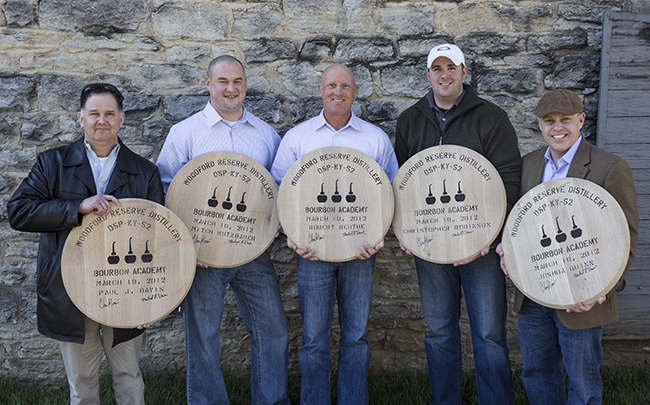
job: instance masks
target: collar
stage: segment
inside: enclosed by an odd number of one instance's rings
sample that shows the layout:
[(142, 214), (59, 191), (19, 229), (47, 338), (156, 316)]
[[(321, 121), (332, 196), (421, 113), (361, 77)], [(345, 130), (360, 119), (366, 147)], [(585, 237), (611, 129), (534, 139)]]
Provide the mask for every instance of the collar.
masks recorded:
[[(571, 147), (558, 161), (558, 169), (566, 164), (571, 165), (577, 151), (582, 140), (582, 135), (578, 139)], [(553, 163), (551, 155), (550, 147), (548, 147), (546, 151), (544, 156), (545, 164), (548, 164), (549, 162)]]
[[(209, 100), (204, 110), (203, 109), (208, 125), (212, 126), (220, 122), (230, 126), (225, 119), (223, 119), (214, 107), (211, 104)], [(249, 114), (245, 107), (243, 107), (243, 113), (242, 117), (238, 120), (234, 126), (240, 125), (245, 122), (250, 123)]]
[(345, 126), (338, 130), (334, 129), (326, 120), (324, 116), (324, 110), (322, 110), (318, 116), (314, 117), (314, 121), (315, 129), (319, 129), (325, 126), (331, 130), (335, 132), (339, 132), (344, 130), (348, 128), (351, 128), (357, 131), (362, 131), (362, 126), (361, 119), (356, 116), (351, 109), (351, 116), (349, 120)]
[[(431, 90), (425, 96), (431, 108), (437, 109), (439, 111), (443, 112), (443, 110), (439, 108), (435, 102), (435, 100), (433, 94), (433, 90)], [(464, 86), (463, 91), (454, 104), (451, 108), (446, 111), (449, 111), (457, 107), (461, 102), (467, 92), (466, 88)]]

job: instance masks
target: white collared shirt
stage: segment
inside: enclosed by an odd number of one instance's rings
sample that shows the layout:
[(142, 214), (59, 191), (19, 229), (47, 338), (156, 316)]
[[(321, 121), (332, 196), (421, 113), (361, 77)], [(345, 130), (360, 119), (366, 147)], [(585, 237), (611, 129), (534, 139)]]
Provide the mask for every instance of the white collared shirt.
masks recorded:
[(359, 151), (371, 157), (382, 167), (391, 181), (397, 172), (398, 166), (393, 147), (386, 133), (379, 128), (357, 117), (351, 111), (351, 118), (343, 128), (337, 130), (327, 123), (322, 110), (319, 115), (308, 120), (289, 130), (283, 138), (272, 166), (271, 173), (278, 185), (292, 164), (305, 154), (323, 147), (334, 146), (348, 147)]
[(120, 146), (119, 141), (114, 149), (111, 151), (107, 157), (98, 157), (92, 149), (91, 144), (90, 146), (84, 137), (84, 145), (86, 149), (86, 154), (88, 158), (91, 168), (97, 191), (98, 194), (104, 194), (106, 189), (107, 184), (115, 165)]
[(550, 148), (547, 148), (545, 155), (545, 163), (542, 183), (551, 180), (560, 178), (566, 178), (570, 166), (573, 159), (582, 140), (582, 136), (581, 135), (571, 147), (558, 161), (558, 166), (557, 169), (551, 155)]
[(229, 151), (241, 153), (254, 159), (270, 170), (275, 154), (280, 143), (280, 137), (272, 127), (244, 109), (242, 118), (234, 123), (229, 123), (223, 119), (209, 102), (203, 110), (191, 116), (172, 127), (167, 137), (156, 163), (160, 171), (165, 194), (174, 176), (187, 162), (200, 155), (215, 151)]

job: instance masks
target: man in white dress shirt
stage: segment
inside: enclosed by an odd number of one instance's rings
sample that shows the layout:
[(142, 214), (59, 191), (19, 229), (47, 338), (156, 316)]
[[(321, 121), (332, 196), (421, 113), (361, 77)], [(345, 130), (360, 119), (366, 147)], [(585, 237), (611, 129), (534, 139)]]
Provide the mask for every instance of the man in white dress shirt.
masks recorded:
[[(252, 262), (233, 268), (212, 268), (198, 264), (193, 284), (185, 300), (184, 312), (186, 329), (187, 385), (188, 404), (228, 404), (228, 398), (220, 365), (220, 331), (227, 283), (232, 288), (247, 330), (251, 337), (251, 378), (252, 404), (289, 404), (287, 389), (288, 348), (286, 319), (282, 304), (277, 278), (269, 254), (266, 252)], [(258, 161), (269, 170), (281, 139), (273, 128), (250, 113), (243, 106), (247, 85), (244, 68), (240, 61), (230, 56), (220, 56), (210, 63), (205, 83), (211, 98), (204, 109), (172, 127), (157, 161), (165, 191), (175, 175), (183, 165), (199, 155), (215, 151), (232, 151), (244, 154)]]
[[(369, 400), (367, 379), (370, 357), (370, 352), (367, 339), (367, 325), (373, 294), (373, 276), (376, 252), (383, 248), (383, 241), (373, 248), (367, 244), (360, 252), (357, 259), (346, 262), (330, 262), (318, 261), (318, 252), (307, 247), (300, 249), (289, 241), (288, 245), (298, 253), (298, 283), (300, 312), (304, 322), (302, 345), (298, 352), (301, 377), (301, 404), (330, 404), (330, 343), (334, 302), (338, 300), (341, 335), (339, 347), (338, 378), (338, 403), (347, 405), (368, 404)], [(351, 108), (358, 91), (352, 71), (342, 64), (334, 64), (327, 68), (318, 87), (318, 92), (324, 107), (320, 115), (300, 124), (287, 132), (282, 141), (272, 167), (271, 173), (278, 184), (293, 163), (306, 153), (327, 146), (340, 146), (353, 148), (366, 154), (378, 162), (391, 180), (399, 168), (389, 137), (380, 129), (356, 117)]]

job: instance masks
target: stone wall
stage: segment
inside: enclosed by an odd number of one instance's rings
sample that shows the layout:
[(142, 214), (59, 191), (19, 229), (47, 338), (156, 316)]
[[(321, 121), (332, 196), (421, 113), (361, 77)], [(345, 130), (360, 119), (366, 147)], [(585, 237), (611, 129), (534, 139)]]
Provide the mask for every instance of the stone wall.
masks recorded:
[[(283, 134), (294, 125), (318, 113), (322, 105), (315, 89), (324, 68), (333, 62), (344, 62), (352, 68), (360, 88), (354, 113), (380, 126), (392, 137), (397, 115), (427, 92), (426, 57), (432, 45), (453, 41), (466, 52), (470, 74), (466, 80), (484, 97), (505, 108), (518, 133), (522, 154), (543, 144), (532, 111), (544, 90), (560, 87), (576, 90), (584, 97), (588, 119), (583, 133), (592, 139), (595, 133), (602, 13), (606, 10), (650, 12), (647, 0), (574, 0), (524, 1), (490, 0), (407, 1), (369, 0), (167, 0), (0, 0), (0, 134), (0, 295), (0, 373), (30, 380), (59, 381), (65, 380), (57, 344), (37, 334), (35, 314), (35, 260), (39, 236), (13, 231), (7, 223), (6, 201), (30, 169), (38, 152), (72, 141), (82, 135), (76, 120), (79, 92), (85, 83), (102, 80), (117, 85), (125, 94), (126, 121), (120, 135), (128, 146), (154, 162), (171, 126), (206, 105), (207, 97), (203, 79), (209, 60), (221, 54), (233, 54), (246, 64), (249, 88), (246, 107)], [(373, 372), (401, 369), (425, 370), (423, 337), (427, 330), (423, 318), (413, 261), (402, 253), (391, 234), (379, 255), (375, 280), (375, 295), (369, 324)], [(181, 317), (170, 317), (152, 326), (142, 365), (148, 371), (184, 371), (184, 324)], [(301, 321), (298, 312), (295, 257), (280, 239), (271, 246), (289, 323), (291, 371), (297, 372), (296, 350), (300, 343)], [(249, 339), (231, 293), (224, 317), (222, 338), (224, 371), (237, 372), (247, 370)], [(511, 315), (508, 322), (513, 364), (520, 365), (515, 320)], [(461, 324), (466, 367), (472, 367), (467, 317)], [(338, 332), (336, 323), (332, 347), (336, 348)]]

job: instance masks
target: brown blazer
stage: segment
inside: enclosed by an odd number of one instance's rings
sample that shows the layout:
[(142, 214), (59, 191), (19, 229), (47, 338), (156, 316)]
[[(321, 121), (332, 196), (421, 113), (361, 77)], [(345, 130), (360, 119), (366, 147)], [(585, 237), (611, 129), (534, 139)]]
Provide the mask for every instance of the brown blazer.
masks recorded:
[[(630, 253), (625, 271), (620, 281), (621, 283), (634, 259), (636, 252), (639, 219), (636, 190), (629, 165), (621, 158), (593, 145), (583, 139), (572, 161), (567, 177), (581, 178), (594, 182), (608, 191), (617, 200), (625, 215), (630, 229)], [(587, 313), (568, 313), (563, 310), (558, 310), (559, 318), (564, 325), (571, 329), (586, 329), (618, 321), (618, 309), (615, 289), (607, 293), (607, 300), (602, 304), (597, 304)], [(524, 156), (522, 162), (522, 172), (520, 194), (522, 195), (535, 186), (541, 183), (544, 169), (544, 157), (547, 147), (543, 147)], [(525, 296), (516, 289), (514, 310), (519, 313)]]

